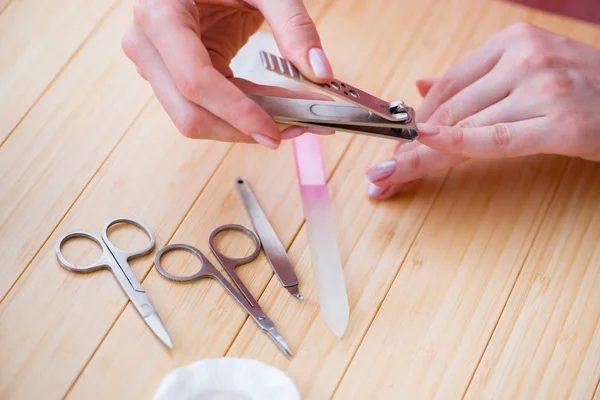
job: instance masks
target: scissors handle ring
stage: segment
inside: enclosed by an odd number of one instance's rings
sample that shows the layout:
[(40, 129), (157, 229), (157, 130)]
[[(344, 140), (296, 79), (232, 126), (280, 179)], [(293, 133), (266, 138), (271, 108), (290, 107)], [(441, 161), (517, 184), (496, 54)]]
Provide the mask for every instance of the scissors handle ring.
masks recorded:
[[(102, 230), (102, 237), (106, 244), (119, 251), (123, 254), (128, 258), (142, 256), (150, 253), (154, 249), (156, 241), (153, 233), (147, 225), (138, 220), (132, 218), (124, 217), (118, 217), (107, 222), (104, 226)], [(149, 245), (145, 248), (141, 250), (135, 251), (127, 251), (120, 249), (111, 242), (108, 237), (108, 230), (114, 225), (120, 223), (130, 224), (133, 225), (142, 230), (150, 240)]]
[[(212, 231), (209, 237), (209, 246), (214, 255), (217, 257), (222, 264), (226, 263), (230, 265), (223, 265), (226, 267), (231, 266), (233, 267), (249, 263), (257, 258), (261, 250), (261, 242), (258, 236), (251, 230), (244, 226), (237, 224), (227, 224), (218, 227)], [(239, 258), (232, 258), (225, 255), (216, 249), (215, 240), (217, 235), (227, 230), (233, 230), (241, 232), (251, 238), (254, 244), (254, 250), (250, 255)]]
[[(182, 282), (195, 280), (203, 276), (214, 276), (216, 270), (199, 250), (192, 246), (185, 244), (179, 244), (171, 244), (164, 247), (157, 252), (155, 256), (155, 267), (162, 276), (170, 280)], [(161, 261), (161, 257), (166, 253), (175, 250), (181, 250), (189, 252), (196, 256), (201, 262), (200, 269), (194, 274), (187, 276), (181, 276), (172, 274), (166, 271), (162, 266)]]
[[(72, 231), (59, 238), (55, 247), (55, 251), (59, 264), (66, 269), (73, 272), (90, 272), (109, 267), (108, 261), (106, 258), (107, 251), (106, 247), (100, 238), (97, 236), (88, 232), (82, 231)], [(102, 250), (102, 256), (98, 261), (92, 264), (83, 266), (70, 263), (64, 256), (62, 252), (62, 245), (69, 240), (77, 237), (87, 239), (92, 241), (99, 245)]]

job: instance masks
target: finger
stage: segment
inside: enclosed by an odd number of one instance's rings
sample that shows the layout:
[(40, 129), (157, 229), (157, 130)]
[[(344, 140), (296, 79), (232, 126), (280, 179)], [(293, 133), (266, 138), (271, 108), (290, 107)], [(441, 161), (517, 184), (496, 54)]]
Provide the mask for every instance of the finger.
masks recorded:
[(293, 139), (302, 135), (309, 132), (314, 134), (321, 135), (330, 135), (335, 134), (335, 131), (328, 129), (317, 128), (300, 126), (290, 126), (283, 130), (281, 134), (281, 138), (285, 140)]
[(465, 57), (453, 67), (442, 77), (435, 82), (427, 94), (417, 113), (418, 122), (424, 122), (428, 120), (438, 107), (470, 84), (478, 80), (492, 70), (499, 60), (502, 54), (501, 46), (496, 45), (496, 41), (489, 41)]
[(413, 149), (418, 146), (422, 146), (421, 145), (418, 141), (407, 142), (409, 143), (400, 141), (396, 146), (395, 149), (394, 154), (399, 154), (403, 152), (409, 151)]
[(194, 17), (182, 2), (174, 1), (156, 1), (144, 3), (152, 5), (138, 11), (136, 20), (145, 34), (156, 48), (179, 90), (185, 98), (200, 106), (231, 125), (239, 131), (251, 137), (256, 141), (269, 147), (276, 148), (279, 143), (279, 131), (273, 120), (256, 104), (212, 66), (210, 56), (201, 42)]
[(440, 172), (465, 161), (467, 158), (462, 155), (442, 153), (421, 144), (408, 151), (398, 153), (391, 159), (374, 166), (365, 172), (370, 182), (380, 187), (388, 187), (405, 184), (422, 178), (432, 174)]
[(439, 127), (423, 125), (419, 126), (419, 142), (438, 151), (462, 155), (466, 157), (482, 158), (516, 157), (540, 153), (549, 153), (556, 146), (557, 136), (554, 130), (547, 131), (548, 123), (544, 124), (544, 116), (530, 119), (516, 122), (502, 123), (480, 127), (471, 128), (449, 127)]
[(379, 200), (384, 200), (389, 199), (395, 196), (400, 193), (405, 192), (409, 190), (414, 186), (416, 186), (416, 182), (413, 182), (409, 184), (404, 184), (388, 186), (379, 186), (373, 183), (369, 183), (368, 188), (368, 194), (372, 199)]
[(233, 142), (252, 142), (252, 139), (238, 131), (230, 125), (195, 104), (184, 98), (178, 90), (163, 61), (157, 51), (146, 37), (133, 26), (126, 34), (123, 40), (123, 47), (127, 55), (136, 65), (141, 74), (146, 77), (155, 92), (156, 96), (168, 115), (175, 124), (179, 131), (187, 137), (208, 139)]
[(417, 79), (416, 85), (419, 92), (422, 97), (425, 97), (433, 85), (437, 80), (437, 78), (422, 78), (418, 80)]
[(541, 116), (536, 105), (541, 101), (530, 96), (518, 97), (518, 102), (516, 95), (512, 94), (502, 100), (458, 122), (457, 127), (466, 128), (471, 128), (487, 126), (503, 123), (515, 122), (537, 117)]
[(513, 87), (511, 83), (506, 78), (506, 74), (493, 70), (480, 79), (471, 84), (443, 103), (436, 109), (427, 121), (428, 124), (449, 126), (453, 126), (460, 121), (498, 102), (507, 97)]
[(321, 42), (315, 25), (304, 5), (302, 0), (255, 0), (256, 6), (261, 11), (272, 30), (278, 46), (283, 56), (290, 60), (302, 73), (310, 79), (320, 82), (333, 78), (333, 72), (330, 64), (322, 48)]
[(140, 77), (144, 79), (144, 80), (148, 80), (147, 79), (140, 68), (136, 66), (137, 73), (141, 76)]

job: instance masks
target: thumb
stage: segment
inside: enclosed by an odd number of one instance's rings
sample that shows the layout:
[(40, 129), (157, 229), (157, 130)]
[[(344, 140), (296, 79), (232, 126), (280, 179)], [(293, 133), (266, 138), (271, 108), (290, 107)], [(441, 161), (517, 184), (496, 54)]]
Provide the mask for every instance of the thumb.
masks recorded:
[(301, 0), (257, 0), (256, 6), (264, 16), (271, 28), (278, 46), (283, 56), (288, 59), (308, 78), (317, 82), (323, 82), (333, 77), (333, 72), (329, 62), (322, 48), (321, 42), (315, 25)]

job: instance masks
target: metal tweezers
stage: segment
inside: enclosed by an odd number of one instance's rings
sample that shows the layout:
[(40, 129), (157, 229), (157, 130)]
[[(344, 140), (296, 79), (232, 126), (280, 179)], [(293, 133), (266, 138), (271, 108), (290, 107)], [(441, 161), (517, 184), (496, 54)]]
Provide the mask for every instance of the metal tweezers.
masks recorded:
[(387, 102), (344, 82), (334, 79), (324, 84), (312, 82), (302, 75), (290, 61), (261, 50), (260, 55), (262, 63), (265, 69), (321, 90), (332, 96), (345, 100), (353, 104), (345, 104), (337, 102), (288, 98), (254, 95), (248, 95), (253, 100), (278, 123), (311, 127), (315, 127), (411, 142), (417, 138), (417, 132), (414, 109), (406, 105), (401, 101)]

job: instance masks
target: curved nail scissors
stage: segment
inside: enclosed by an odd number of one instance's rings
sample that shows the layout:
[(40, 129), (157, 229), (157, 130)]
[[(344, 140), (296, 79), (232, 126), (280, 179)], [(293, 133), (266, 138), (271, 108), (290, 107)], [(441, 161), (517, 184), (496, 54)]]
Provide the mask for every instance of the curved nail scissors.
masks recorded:
[[(168, 347), (172, 349), (172, 343), (163, 323), (141, 284), (129, 264), (128, 260), (149, 254), (155, 248), (155, 237), (148, 227), (141, 222), (131, 218), (119, 217), (109, 221), (103, 226), (101, 238), (91, 233), (84, 231), (72, 231), (59, 238), (56, 245), (55, 250), (58, 261), (62, 267), (72, 272), (87, 273), (109, 268), (138, 312), (159, 340)], [(108, 238), (108, 229), (117, 224), (129, 224), (141, 229), (150, 238), (150, 243), (146, 248), (136, 251), (125, 251), (115, 246)], [(93, 241), (101, 247), (102, 254), (99, 260), (89, 265), (76, 265), (69, 262), (64, 256), (61, 249), (65, 242), (74, 238), (82, 238)]]
[[(179, 282), (192, 281), (204, 278), (212, 278), (219, 282), (226, 290), (253, 319), (262, 330), (270, 337), (285, 356), (289, 358), (293, 356), (290, 348), (276, 329), (273, 322), (265, 313), (235, 271), (236, 267), (249, 263), (256, 259), (261, 249), (261, 242), (257, 235), (249, 229), (243, 226), (235, 224), (227, 224), (216, 228), (211, 233), (208, 240), (210, 250), (238, 288), (239, 293), (230, 283), (202, 253), (195, 247), (184, 244), (170, 244), (158, 251), (155, 257), (155, 267), (160, 274), (167, 279)], [(238, 258), (231, 258), (218, 251), (214, 241), (218, 234), (230, 230), (238, 231), (251, 238), (254, 244), (254, 250), (249, 256)], [(201, 261), (200, 269), (194, 274), (187, 276), (180, 276), (169, 273), (162, 266), (161, 259), (166, 253), (176, 250), (182, 250), (191, 253)]]

